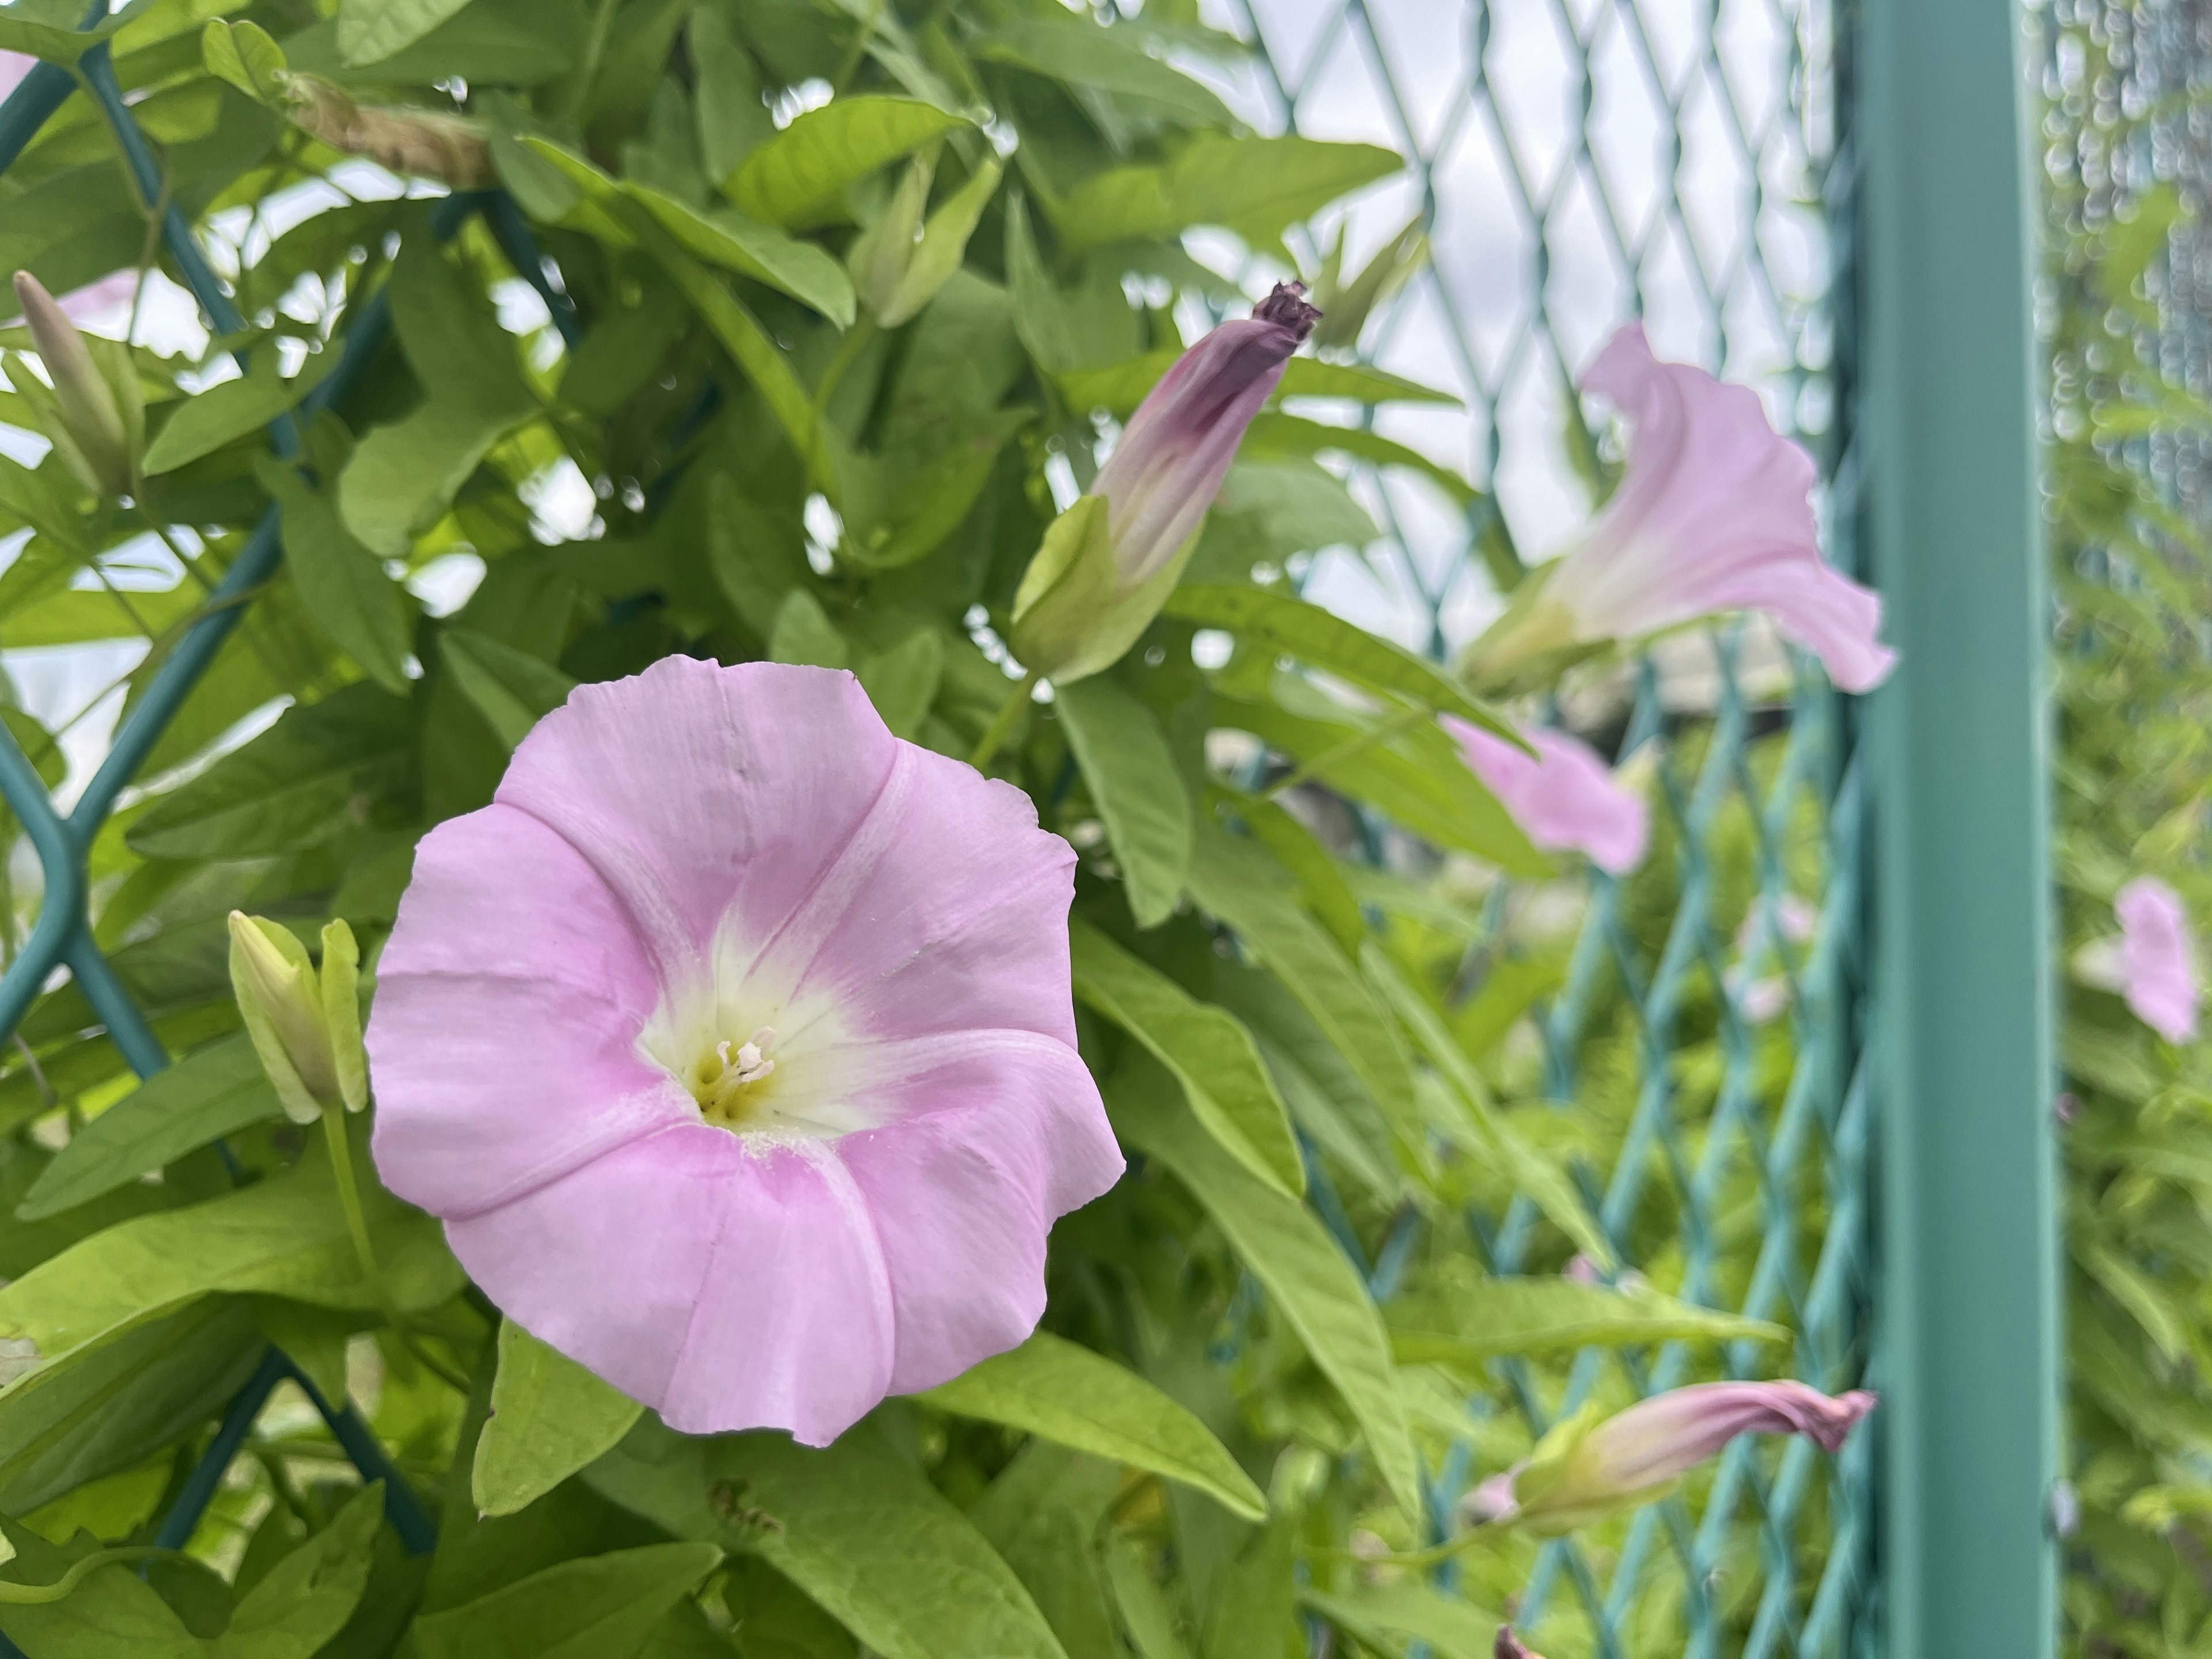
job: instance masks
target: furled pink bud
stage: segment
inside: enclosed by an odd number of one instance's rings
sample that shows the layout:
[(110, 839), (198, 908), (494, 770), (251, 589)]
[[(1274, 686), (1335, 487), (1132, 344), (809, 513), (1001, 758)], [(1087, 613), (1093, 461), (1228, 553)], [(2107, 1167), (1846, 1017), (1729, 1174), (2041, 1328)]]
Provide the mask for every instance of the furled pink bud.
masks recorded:
[(1840, 1449), (1851, 1428), (1877, 1403), (1874, 1394), (1856, 1390), (1832, 1398), (1804, 1383), (1788, 1380), (1765, 1382), (1735, 1382), (1695, 1385), (1668, 1390), (1601, 1420), (1590, 1407), (1555, 1425), (1525, 1461), (1486, 1480), (1461, 1501), (1461, 1517), (1468, 1523), (1509, 1522), (1545, 1534), (1561, 1534), (1613, 1513), (1654, 1501), (1686, 1474), (1743, 1433), (1801, 1433), (1832, 1455)]
[(1579, 849), (1610, 875), (1624, 875), (1641, 864), (1648, 842), (1648, 811), (1644, 799), (1619, 784), (1601, 758), (1588, 744), (1569, 734), (1547, 728), (1531, 728), (1523, 733), (1536, 751), (1534, 757), (1457, 717), (1445, 715), (1443, 721), (1459, 744), (1468, 765), (1536, 845), (1546, 849)]
[(2114, 905), (2121, 927), (2120, 966), (2123, 994), (2129, 1007), (2145, 1023), (2172, 1043), (2194, 1039), (2201, 997), (2186, 913), (2179, 895), (2163, 881), (2148, 876), (2135, 878), (2120, 890)]
[(1626, 468), (1617, 489), (1572, 550), (1528, 578), (1506, 612), (1470, 649), (1462, 667), (1477, 684), (1503, 684), (1542, 664), (1612, 641), (1633, 642), (1713, 614), (1748, 610), (1767, 615), (1784, 635), (1820, 656), (1835, 684), (1852, 692), (1871, 690), (1893, 666), (1894, 653), (1878, 641), (1881, 599), (1822, 562), (1810, 495), (1817, 474), (1809, 456), (1773, 430), (1755, 393), (1686, 366), (1657, 362), (1639, 325), (1630, 325), (1614, 335), (1583, 380), (1585, 389), (1609, 401), (1632, 424)]
[(1085, 496), (1050, 526), (1016, 594), (1011, 646), (1019, 661), (1044, 677), (1064, 684), (1101, 671), (1119, 659), (1152, 621), (1179, 577), (1247, 428), (1280, 381), (1285, 364), (1320, 319), (1297, 284), (1278, 285), (1248, 319), (1223, 324), (1182, 355), (1137, 409)]
[(1522, 1643), (1510, 1626), (1499, 1627), (1493, 1648), (1493, 1659), (1542, 1659), (1542, 1656), (1536, 1654)]

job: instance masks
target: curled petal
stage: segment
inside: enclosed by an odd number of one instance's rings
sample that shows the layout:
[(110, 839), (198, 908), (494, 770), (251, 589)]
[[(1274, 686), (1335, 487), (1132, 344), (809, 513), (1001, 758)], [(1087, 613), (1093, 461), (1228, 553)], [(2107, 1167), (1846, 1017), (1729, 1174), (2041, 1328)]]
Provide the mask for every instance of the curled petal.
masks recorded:
[(1619, 877), (1640, 865), (1649, 843), (1648, 808), (1642, 799), (1620, 785), (1598, 754), (1578, 738), (1549, 728), (1533, 728), (1524, 733), (1537, 753), (1532, 757), (1501, 738), (1454, 716), (1443, 720), (1459, 743), (1468, 765), (1540, 848), (1583, 851), (1600, 868)]
[(2166, 883), (2148, 876), (2136, 878), (2120, 890), (2114, 906), (2121, 927), (2120, 975), (2125, 1001), (2136, 1016), (2171, 1042), (2184, 1042), (2195, 1037), (2201, 994), (2186, 914), (2179, 895)]
[(1632, 426), (1627, 465), (1619, 486), (1575, 548), (1541, 574), (1534, 604), (1511, 612), (1472, 653), (1474, 667), (1498, 670), (1529, 651), (1613, 640), (1636, 641), (1714, 613), (1747, 610), (1767, 614), (1786, 636), (1820, 656), (1835, 684), (1854, 692), (1872, 689), (1893, 666), (1894, 653), (1879, 641), (1880, 598), (1823, 562), (1811, 497), (1816, 471), (1805, 451), (1775, 433), (1755, 392), (1686, 367), (1654, 358), (1640, 325), (1629, 325), (1611, 338), (1583, 379), (1584, 388), (1613, 404)]

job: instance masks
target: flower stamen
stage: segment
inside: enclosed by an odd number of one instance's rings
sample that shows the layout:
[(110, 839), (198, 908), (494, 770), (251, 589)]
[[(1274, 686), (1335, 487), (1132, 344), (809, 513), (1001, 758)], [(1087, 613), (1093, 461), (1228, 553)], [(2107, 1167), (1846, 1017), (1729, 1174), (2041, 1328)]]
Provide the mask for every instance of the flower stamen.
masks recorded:
[(766, 1080), (776, 1070), (776, 1062), (765, 1054), (778, 1035), (772, 1027), (760, 1027), (740, 1045), (724, 1038), (694, 1069), (691, 1090), (706, 1119), (726, 1127), (735, 1127), (750, 1115), (757, 1102), (749, 1095), (752, 1086)]

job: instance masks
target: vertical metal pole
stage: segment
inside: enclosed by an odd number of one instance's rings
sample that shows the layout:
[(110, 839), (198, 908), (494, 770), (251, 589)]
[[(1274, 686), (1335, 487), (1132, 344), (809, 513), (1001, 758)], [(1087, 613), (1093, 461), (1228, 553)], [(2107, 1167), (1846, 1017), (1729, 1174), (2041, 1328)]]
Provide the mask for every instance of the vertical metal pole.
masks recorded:
[(1881, 1558), (1890, 1659), (2048, 1659), (2057, 1646), (2057, 1559), (2044, 1523), (2059, 1435), (2057, 1242), (2051, 1123), (2046, 621), (2033, 416), (2040, 383), (2029, 306), (2033, 244), (2021, 15), (2012, 0), (1862, 0), (1855, 129), (1862, 170), (1863, 386), (1857, 422), (1866, 461), (1865, 532), (1903, 664), (1870, 711), (1876, 802), (1874, 1014), (1881, 1079), (1880, 1375), (1885, 1395)]

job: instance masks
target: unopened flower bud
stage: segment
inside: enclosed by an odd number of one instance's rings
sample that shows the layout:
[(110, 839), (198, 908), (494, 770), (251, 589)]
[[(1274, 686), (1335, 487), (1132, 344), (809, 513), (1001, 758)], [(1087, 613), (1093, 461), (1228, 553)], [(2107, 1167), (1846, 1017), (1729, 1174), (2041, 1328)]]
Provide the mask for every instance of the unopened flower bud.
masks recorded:
[(1099, 672), (1121, 659), (1155, 617), (1179, 579), (1248, 427), (1281, 380), (1285, 364), (1320, 318), (1293, 284), (1278, 286), (1249, 319), (1222, 325), (1182, 354), (1138, 408), (1086, 495), (1050, 526), (1017, 592), (1010, 646), (1023, 665), (1062, 684)]
[(143, 399), (125, 348), (99, 341), (100, 356), (39, 280), (27, 270), (16, 271), (14, 287), (28, 331), (52, 384), (50, 407), (41, 388), (18, 385), (18, 390), (40, 414), (44, 432), (72, 472), (91, 490), (107, 496), (133, 493), (143, 440)]
[(1498, 1629), (1493, 1649), (1493, 1659), (1542, 1659), (1542, 1656), (1536, 1654), (1522, 1643), (1510, 1626), (1503, 1626)]
[(1668, 1390), (1603, 1419), (1589, 1406), (1553, 1427), (1525, 1461), (1484, 1482), (1461, 1501), (1461, 1518), (1468, 1524), (1511, 1523), (1545, 1535), (1559, 1534), (1660, 1498), (1681, 1477), (1743, 1433), (1801, 1433), (1832, 1455), (1877, 1401), (1874, 1394), (1856, 1390), (1832, 1398), (1798, 1381), (1714, 1382)]
[(231, 975), (240, 1012), (258, 1054), (287, 1115), (298, 1123), (312, 1123), (334, 1104), (356, 1112), (367, 1106), (367, 1082), (357, 1000), (357, 951), (349, 929), (343, 921), (333, 921), (324, 931), (325, 963), (319, 975), (298, 939), (276, 923), (234, 911), (229, 915)]

